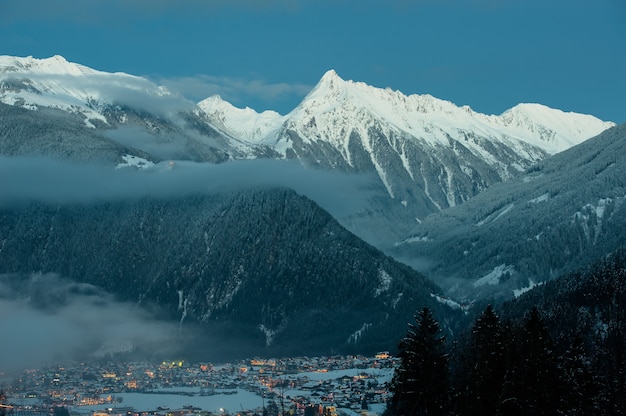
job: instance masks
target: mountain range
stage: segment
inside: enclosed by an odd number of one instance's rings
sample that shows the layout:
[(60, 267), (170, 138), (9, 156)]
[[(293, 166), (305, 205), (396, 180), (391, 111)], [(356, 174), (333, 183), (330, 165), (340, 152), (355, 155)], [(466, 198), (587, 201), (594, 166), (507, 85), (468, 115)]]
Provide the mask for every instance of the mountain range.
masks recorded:
[[(245, 337), (259, 352), (271, 345), (274, 352), (293, 352), (292, 338), (309, 340), (302, 349), (314, 353), (330, 346), (344, 351), (360, 349), (346, 341), (359, 332), (359, 347), (382, 348), (401, 335), (408, 314), (426, 304), (437, 310), (452, 332), (464, 306), (477, 299), (506, 299), (614, 251), (624, 239), (625, 126), (536, 104), (520, 104), (498, 115), (488, 115), (427, 95), (410, 95), (343, 79), (330, 69), (296, 108), (286, 115), (236, 108), (216, 95), (195, 103), (146, 79), (122, 73), (105, 73), (57, 57), (43, 59), (2, 56), (0, 60), (0, 154), (27, 175), (31, 166), (58, 163), (105, 167), (108, 176), (137, 183), (131, 196), (108, 188), (124, 188), (119, 179), (99, 181), (81, 188), (91, 195), (87, 200), (64, 200), (51, 192), (41, 199), (31, 182), (15, 201), (2, 198), (1, 271), (23, 277), (41, 270), (102, 286), (126, 300), (162, 304), (167, 319), (195, 321), (224, 336)], [(191, 190), (177, 182), (178, 192), (145, 192), (146, 188), (172, 187), (168, 178), (198, 170), (185, 168), (188, 163), (225, 167), (212, 174), (205, 170), (186, 182), (200, 183)], [(259, 161), (281, 162), (278, 175), (260, 183), (270, 166)], [(292, 298), (297, 292), (312, 301), (300, 304)], [(350, 187), (350, 192), (336, 192), (338, 182)], [(297, 330), (311, 320), (324, 325)], [(328, 230), (330, 219), (321, 207), (339, 222)], [(284, 191), (284, 185), (295, 189), (305, 197)], [(72, 186), (73, 180), (63, 180), (59, 189)], [(126, 290), (127, 279), (133, 279), (132, 291)], [(315, 177), (315, 186), (300, 186)], [(379, 299), (383, 285), (388, 298)], [(266, 282), (275, 275), (274, 287)], [(73, 194), (65, 188), (58, 195)]]
[[(316, 86), (295, 109), (285, 116), (267, 110), (260, 114), (249, 108), (239, 109), (215, 96), (196, 104), (143, 78), (121, 73), (106, 73), (68, 62), (60, 56), (44, 59), (9, 57), (0, 57), (0, 101), (13, 106), (2, 119), (4, 129), (2, 155), (37, 154), (82, 160), (98, 158), (111, 163), (122, 163), (126, 154), (156, 162), (175, 159), (216, 162), (256, 158), (295, 159), (307, 167), (366, 175), (372, 178), (372, 198), (368, 208), (339, 218), (342, 224), (370, 243), (386, 250), (403, 237), (406, 229), (429, 214), (462, 203), (493, 184), (515, 177), (533, 164), (599, 133), (614, 124), (591, 116), (564, 112), (536, 104), (521, 104), (497, 116), (478, 114), (467, 106), (460, 107), (428, 95), (404, 95), (400, 92), (372, 87), (362, 83), (342, 80), (335, 71), (328, 71)], [(37, 111), (37, 120), (30, 123), (13, 114), (16, 107)], [(47, 137), (59, 129), (51, 126), (59, 117), (58, 109), (62, 111), (62, 135)], [(30, 129), (20, 134), (7, 133), (15, 129)], [(71, 125), (74, 133), (66, 134)]]

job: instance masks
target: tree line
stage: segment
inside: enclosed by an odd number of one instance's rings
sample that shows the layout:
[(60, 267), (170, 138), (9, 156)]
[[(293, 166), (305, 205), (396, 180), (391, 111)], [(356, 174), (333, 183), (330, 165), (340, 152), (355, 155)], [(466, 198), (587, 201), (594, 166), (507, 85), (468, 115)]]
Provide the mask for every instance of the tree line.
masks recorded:
[[(626, 277), (626, 256), (622, 252), (599, 263), (585, 273), (566, 277), (577, 280), (577, 284), (567, 283), (567, 287), (586, 288), (584, 296), (575, 291), (558, 294), (569, 302), (569, 309), (543, 303), (542, 308), (534, 306), (519, 319), (501, 319), (494, 306), (487, 306), (466, 333), (453, 343), (448, 342), (431, 310), (425, 307), (416, 314), (414, 322), (409, 324), (407, 333), (398, 346), (400, 363), (394, 374), (391, 385), (392, 394), (384, 416), (441, 415), (612, 415), (626, 414), (626, 321), (622, 307)], [(600, 304), (571, 307), (574, 297), (604, 299)], [(589, 288), (588, 282), (606, 282), (606, 296), (599, 296), (598, 287)], [(555, 316), (554, 310), (567, 311), (587, 318), (575, 320), (565, 315)], [(540, 293), (544, 296), (552, 290), (549, 286)], [(553, 287), (564, 286), (562, 282)]]

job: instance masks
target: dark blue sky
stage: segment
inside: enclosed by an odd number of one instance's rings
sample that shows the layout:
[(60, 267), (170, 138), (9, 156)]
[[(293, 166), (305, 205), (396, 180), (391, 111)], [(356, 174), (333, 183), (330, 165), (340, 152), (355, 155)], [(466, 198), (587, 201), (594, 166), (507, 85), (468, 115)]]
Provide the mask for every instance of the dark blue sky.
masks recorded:
[(195, 102), (217, 92), (236, 106), (249, 106), (257, 110), (274, 109), (284, 114), (292, 109), (328, 69), (335, 69), (342, 78), (399, 90), (406, 94), (426, 93), (487, 113), (498, 114), (520, 102), (536, 102), (564, 110), (586, 113), (617, 122), (626, 122), (626, 3), (622, 0), (359, 0), (107, 0), (0, 0), (0, 54), (45, 58), (59, 53), (68, 60), (106, 71), (120, 71), (142, 76), (173, 88)]

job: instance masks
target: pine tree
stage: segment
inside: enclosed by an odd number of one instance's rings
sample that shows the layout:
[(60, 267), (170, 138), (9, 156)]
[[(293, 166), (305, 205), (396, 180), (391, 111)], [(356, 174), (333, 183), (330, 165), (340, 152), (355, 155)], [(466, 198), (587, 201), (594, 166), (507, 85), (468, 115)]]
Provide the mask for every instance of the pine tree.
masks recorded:
[(563, 406), (564, 414), (571, 415), (577, 415), (598, 414), (595, 404), (595, 400), (598, 393), (598, 389), (593, 372), (590, 359), (585, 351), (583, 334), (577, 333), (567, 349), (562, 356), (560, 361), (564, 378), (565, 389), (563, 396)]
[(445, 337), (441, 335), (441, 330), (439, 325), (428, 308), (424, 307), (415, 317), (416, 324), (408, 324), (409, 328), (406, 336), (399, 344), (400, 365), (395, 371), (391, 388), (393, 395), (387, 407), (386, 414), (397, 416), (432, 415), (445, 415), (449, 397), (448, 362), (449, 358), (446, 352), (446, 342)]
[(509, 342), (502, 400), (500, 407), (499, 414), (506, 415), (518, 414), (541, 415), (552, 415), (559, 414), (562, 408), (560, 385), (561, 381), (557, 358), (554, 352), (551, 338), (537, 308), (535, 307), (518, 330), (513, 332), (513, 336)]
[(472, 329), (470, 337), (470, 344), (468, 348), (464, 372), (464, 405), (460, 410), (463, 414), (474, 415), (495, 415), (499, 405), (505, 373), (506, 347), (504, 333), (499, 318), (490, 304), (477, 319)]

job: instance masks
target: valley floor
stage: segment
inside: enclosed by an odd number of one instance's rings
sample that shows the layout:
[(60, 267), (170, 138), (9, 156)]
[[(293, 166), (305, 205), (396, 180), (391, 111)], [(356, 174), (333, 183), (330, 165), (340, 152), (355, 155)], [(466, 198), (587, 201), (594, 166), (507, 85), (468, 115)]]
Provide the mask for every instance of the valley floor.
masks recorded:
[(373, 357), (331, 357), (275, 359), (254, 359), (219, 365), (204, 363), (191, 364), (181, 361), (165, 362), (157, 364), (135, 362), (125, 363), (80, 363), (37, 370), (28, 370), (5, 384), (5, 394), (14, 414), (46, 414), (59, 407), (67, 408), (70, 414), (85, 415), (110, 414), (128, 415), (241, 414), (263, 414), (264, 409), (271, 415), (287, 412), (295, 414), (356, 414), (364, 410), (378, 415), (384, 411), (389, 394), (388, 388), (396, 363), (395, 359), (384, 353)]

